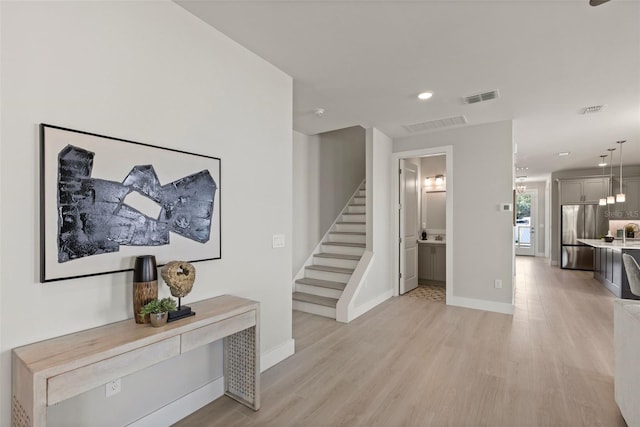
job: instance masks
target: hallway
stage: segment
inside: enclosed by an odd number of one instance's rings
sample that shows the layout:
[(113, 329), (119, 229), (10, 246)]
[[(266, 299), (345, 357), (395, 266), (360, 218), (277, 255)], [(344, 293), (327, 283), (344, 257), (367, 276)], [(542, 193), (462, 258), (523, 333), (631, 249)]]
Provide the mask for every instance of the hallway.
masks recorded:
[(392, 298), (348, 325), (302, 312), (293, 312), (293, 332), (296, 342), (296, 354), (262, 374), (262, 409), (255, 413), (224, 396), (180, 422), (176, 426), (386, 426), (567, 426), (600, 425), (609, 427), (625, 425), (613, 398), (613, 296), (594, 280), (590, 272), (564, 270), (549, 266), (545, 258), (517, 257), (516, 313), (512, 316), (449, 306), (419, 298)]

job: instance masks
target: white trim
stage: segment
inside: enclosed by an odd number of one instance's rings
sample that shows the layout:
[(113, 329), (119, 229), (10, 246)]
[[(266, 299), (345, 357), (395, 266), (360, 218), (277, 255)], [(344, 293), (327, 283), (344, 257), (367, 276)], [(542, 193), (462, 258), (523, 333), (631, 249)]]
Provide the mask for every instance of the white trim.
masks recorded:
[(373, 264), (374, 257), (374, 253), (366, 249), (351, 276), (337, 303), (335, 319), (340, 322), (348, 323), (363, 313), (356, 315), (357, 310), (354, 306), (355, 300), (366, 281), (367, 276), (370, 269)]
[(534, 255), (537, 257), (544, 257), (545, 255), (545, 253), (543, 252), (538, 252)]
[(393, 290), (393, 296), (399, 296), (399, 244), (398, 233), (400, 220), (398, 207), (399, 193), (399, 174), (396, 172), (398, 168), (400, 159), (438, 155), (446, 155), (446, 178), (445, 188), (447, 193), (446, 206), (446, 293), (447, 305), (453, 300), (454, 278), (454, 259), (453, 255), (454, 243), (453, 218), (453, 203), (454, 197), (453, 184), (454, 180), (453, 157), (453, 146), (448, 145), (439, 147), (421, 149), (392, 153), (391, 159), (392, 165), (392, 174), (391, 191), (392, 199), (391, 206), (393, 222), (392, 251), (394, 255), (392, 270)]
[[(128, 425), (130, 427), (167, 427), (181, 420), (194, 412), (224, 395), (224, 377), (221, 377), (185, 395)], [(295, 353), (295, 339), (290, 339), (275, 348), (263, 353), (260, 360), (261, 373), (289, 357)]]
[(512, 315), (514, 310), (514, 305), (510, 303), (505, 303), (471, 298), (459, 297), (455, 296), (451, 298), (447, 297), (447, 304), (455, 306), (468, 308), (488, 311)]
[(378, 296), (359, 306), (355, 308), (352, 312), (352, 316), (350, 320), (353, 320), (358, 317), (372, 309), (376, 307), (376, 306), (393, 297), (393, 289), (389, 289)]
[(279, 363), (289, 357), (295, 354), (295, 340), (292, 338), (286, 341), (282, 344), (272, 349), (265, 352), (261, 355), (260, 362), (261, 372), (263, 372)]
[(174, 401), (141, 418), (128, 425), (131, 427), (163, 427), (172, 425), (206, 405), (224, 395), (224, 376), (213, 381)]

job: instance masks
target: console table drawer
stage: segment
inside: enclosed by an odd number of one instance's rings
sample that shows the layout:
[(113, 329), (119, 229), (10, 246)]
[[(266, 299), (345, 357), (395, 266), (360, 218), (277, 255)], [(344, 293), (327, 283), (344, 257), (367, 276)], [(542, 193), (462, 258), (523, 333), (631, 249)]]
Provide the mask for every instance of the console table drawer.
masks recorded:
[(140, 370), (176, 356), (180, 354), (180, 336), (175, 336), (168, 339), (113, 357), (49, 378), (47, 382), (47, 405), (52, 405), (118, 378), (131, 374)]
[(183, 353), (203, 345), (210, 343), (248, 328), (256, 325), (256, 311), (253, 310), (191, 331), (182, 334), (181, 352)]

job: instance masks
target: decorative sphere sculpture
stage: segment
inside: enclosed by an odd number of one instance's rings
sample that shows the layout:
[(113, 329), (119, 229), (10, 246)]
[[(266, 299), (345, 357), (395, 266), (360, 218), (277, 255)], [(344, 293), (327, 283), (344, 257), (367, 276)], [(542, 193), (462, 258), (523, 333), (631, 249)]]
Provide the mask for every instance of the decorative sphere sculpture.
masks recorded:
[(181, 298), (189, 294), (193, 287), (196, 272), (193, 265), (184, 261), (173, 261), (168, 263), (161, 268), (161, 276), (170, 288), (170, 292), (172, 296)]

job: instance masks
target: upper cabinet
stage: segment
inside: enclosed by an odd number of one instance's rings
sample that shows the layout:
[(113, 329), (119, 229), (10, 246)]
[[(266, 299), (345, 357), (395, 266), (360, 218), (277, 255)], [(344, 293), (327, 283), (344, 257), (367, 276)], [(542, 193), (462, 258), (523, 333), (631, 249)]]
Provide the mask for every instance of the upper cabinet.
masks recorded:
[(609, 184), (609, 177), (598, 177), (596, 178), (571, 179), (560, 181), (560, 202), (562, 205), (575, 204), (597, 204), (602, 197), (607, 195)]
[[(625, 194), (625, 203), (617, 203), (610, 206), (610, 219), (617, 219), (624, 220), (631, 219), (636, 220), (640, 219), (640, 177), (631, 177), (629, 178), (623, 178), (623, 183), (622, 190)], [(613, 179), (613, 194), (617, 194), (620, 190), (619, 183), (619, 179)]]

